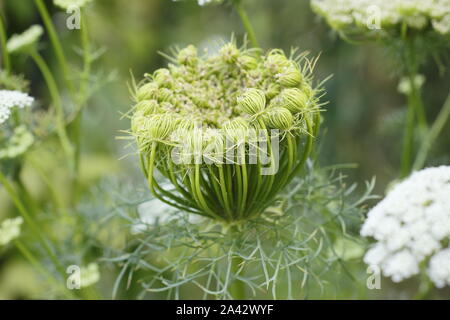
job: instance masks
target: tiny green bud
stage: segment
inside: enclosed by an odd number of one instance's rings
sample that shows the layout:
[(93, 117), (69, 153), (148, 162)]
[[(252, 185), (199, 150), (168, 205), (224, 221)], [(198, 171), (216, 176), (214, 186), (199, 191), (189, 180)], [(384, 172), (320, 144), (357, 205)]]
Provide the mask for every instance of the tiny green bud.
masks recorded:
[(254, 115), (259, 113), (263, 111), (265, 107), (266, 103), (266, 98), (265, 93), (261, 90), (252, 88), (246, 90), (243, 95), (237, 98), (238, 105), (242, 110), (244, 112), (250, 115)]
[(276, 107), (271, 109), (270, 109), (264, 114), (263, 119), (266, 124), (271, 128), (285, 130), (287, 130), (291, 128), (293, 124), (294, 119), (293, 116), (289, 110), (285, 108), (281, 107)]
[(291, 65), (283, 71), (283, 72), (276, 75), (277, 80), (279, 84), (285, 87), (295, 87), (299, 85), (302, 81), (303, 80), (303, 76), (299, 69), (295, 66)]
[(173, 83), (173, 80), (169, 70), (165, 68), (163, 68), (156, 70), (153, 74), (153, 79), (155, 83), (161, 87), (165, 87), (168, 88), (172, 87)]
[(197, 49), (194, 45), (189, 45), (189, 46), (181, 50), (178, 54), (177, 59), (180, 64), (188, 66), (194, 66), (197, 64), (198, 60), (198, 54)]
[(162, 89), (159, 89), (157, 94), (158, 96), (158, 101), (161, 102), (169, 102), (172, 100), (173, 96), (173, 91), (169, 89), (165, 88), (160, 88)]
[(275, 83), (270, 83), (266, 90), (265, 91), (266, 98), (270, 100), (276, 96), (280, 93), (280, 85)]
[(157, 84), (151, 82), (143, 85), (139, 88), (138, 89), (136, 94), (136, 98), (138, 102), (140, 101), (153, 99), (156, 98), (157, 94), (158, 88)]
[(153, 100), (144, 100), (139, 102), (136, 106), (136, 110), (138, 111), (142, 111), (143, 115), (148, 116), (152, 114), (157, 113), (160, 109), (160, 107), (157, 101), (152, 99)]
[(270, 52), (266, 58), (265, 65), (265, 67), (273, 74), (277, 74), (282, 72), (285, 68), (289, 67), (290, 63), (289, 59), (284, 55), (283, 51), (274, 49)]
[(307, 108), (308, 104), (308, 96), (301, 90), (297, 88), (290, 88), (283, 90), (280, 96), (281, 100), (281, 106), (287, 109), (293, 113), (297, 113), (301, 112)]
[(222, 57), (223, 61), (229, 64), (235, 63), (240, 55), (240, 51), (233, 43), (229, 43), (225, 45), (220, 49), (220, 56)]
[(249, 70), (257, 68), (258, 64), (258, 63), (257, 59), (249, 55), (243, 55), (238, 58), (238, 61), (239, 63), (244, 69)]
[(147, 118), (145, 125), (146, 137), (151, 140), (163, 140), (167, 138), (173, 131), (176, 127), (178, 122), (174, 116), (167, 114), (157, 114)]

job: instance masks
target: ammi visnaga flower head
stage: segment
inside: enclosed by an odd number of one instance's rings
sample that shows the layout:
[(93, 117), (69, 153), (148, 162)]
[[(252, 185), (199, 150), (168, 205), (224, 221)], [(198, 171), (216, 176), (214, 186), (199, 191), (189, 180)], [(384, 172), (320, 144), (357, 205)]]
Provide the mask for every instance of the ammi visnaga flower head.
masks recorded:
[[(259, 49), (238, 48), (234, 43), (225, 43), (216, 54), (199, 54), (197, 48), (191, 45), (179, 51), (166, 68), (157, 70), (137, 86), (134, 96), (136, 103), (132, 111), (131, 122), (131, 133), (136, 139), (139, 148), (141, 163), (151, 191), (159, 199), (179, 209), (227, 222), (249, 219), (261, 213), (272, 203), (281, 189), (286, 186), (301, 169), (310, 153), (320, 120), (318, 97), (319, 89), (313, 89), (311, 75), (313, 64), (303, 55), (288, 57), (280, 50), (273, 50), (264, 55)], [(157, 171), (170, 182), (171, 189), (161, 187)]]

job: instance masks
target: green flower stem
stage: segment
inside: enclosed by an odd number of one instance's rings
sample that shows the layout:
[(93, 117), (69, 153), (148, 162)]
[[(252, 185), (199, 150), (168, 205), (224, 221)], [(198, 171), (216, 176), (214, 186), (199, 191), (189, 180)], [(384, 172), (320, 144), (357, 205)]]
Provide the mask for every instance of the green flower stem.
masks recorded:
[(411, 165), (414, 149), (414, 143), (416, 120), (418, 125), (421, 138), (427, 130), (427, 123), (424, 105), (421, 96), (421, 91), (415, 82), (419, 68), (414, 37), (410, 39), (406, 37), (406, 30), (405, 32), (404, 39), (405, 43), (404, 58), (405, 67), (410, 85), (410, 89), (407, 96), (408, 108), (407, 120), (405, 129), (401, 162), (400, 175), (402, 179), (411, 173), (412, 166)]
[[(77, 176), (80, 168), (81, 142), (81, 127), (83, 110), (86, 104), (89, 79), (89, 75), (91, 71), (91, 64), (92, 62), (88, 28), (87, 24), (84, 18), (82, 18), (81, 25), (80, 35), (83, 52), (83, 70), (81, 76), (81, 80), (79, 94), (77, 101), (76, 113), (73, 124), (74, 158), (75, 156), (74, 163), (75, 176)], [(79, 190), (78, 179), (74, 179), (75, 198), (78, 198)]]
[(236, 10), (239, 15), (244, 27), (245, 28), (251, 43), (253, 47), (258, 48), (259, 48), (259, 45), (252, 25), (244, 7), (243, 8), (242, 0), (233, 0), (233, 3)]
[[(153, 172), (155, 167), (155, 163), (157, 147), (157, 142), (153, 142), (150, 150), (150, 156), (148, 160), (147, 168), (147, 175), (148, 185), (150, 190), (155, 197), (161, 201), (169, 205), (179, 209), (185, 211), (198, 214), (201, 214), (201, 212), (191, 209), (188, 206), (184, 207), (184, 200), (173, 196), (163, 190), (156, 182), (153, 176)], [(175, 202), (166, 199), (162, 194), (166, 196), (173, 199)], [(163, 194), (158, 193), (158, 191), (162, 193)]]
[(74, 299), (77, 297), (67, 289), (60, 281), (47, 271), (47, 270), (25, 245), (19, 240), (15, 240), (14, 243), (16, 247), (25, 258), (29, 261), (32, 266), (57, 288), (65, 295), (70, 299)]
[(49, 68), (44, 60), (37, 51), (32, 51), (31, 56), (42, 73), (48, 88), (55, 108), (56, 114), (56, 123), (57, 132), (60, 142), (69, 162), (69, 168), (73, 174), (74, 165), (73, 161), (74, 150), (72, 145), (69, 139), (66, 129), (64, 111), (63, 109), (61, 97), (58, 90), (56, 82)]
[(44, 250), (60, 274), (64, 277), (66, 276), (65, 270), (55, 255), (52, 249), (48, 244), (47, 240), (34, 220), (28, 212), (26, 208), (23, 204), (13, 188), (1, 171), (0, 173), (0, 182), (4, 187), (11, 199), (26, 223), (28, 224), (31, 230), (35, 235), (41, 244)]
[(248, 180), (247, 167), (245, 163), (245, 155), (243, 155), (243, 163), (241, 167), (242, 181), (242, 194), (243, 192), (242, 198), (242, 202), (241, 206), (239, 210), (240, 215), (243, 215), (246, 210), (246, 206), (248, 190)]
[(403, 144), (401, 164), (401, 170), (400, 174), (402, 178), (408, 176), (410, 172), (410, 165), (413, 146), (414, 136), (414, 128), (415, 124), (414, 119), (414, 115), (415, 113), (412, 105), (408, 103), (408, 109), (407, 118), (404, 136), (403, 140)]
[[(229, 285), (229, 292), (231, 296), (234, 300), (246, 300), (245, 283), (237, 279), (234, 279)], [(239, 272), (243, 273), (242, 267), (243, 259), (239, 256), (235, 254), (231, 254), (229, 259), (231, 259), (231, 271), (235, 278), (241, 273)], [(239, 231), (236, 225), (234, 225), (228, 230), (232, 233), (232, 238), (237, 239)]]
[(297, 176), (304, 166), (308, 158), (311, 153), (313, 144), (315, 137), (313, 134), (315, 130), (314, 129), (309, 118), (310, 117), (305, 117), (305, 119), (307, 127), (307, 139), (306, 143), (304, 147), (304, 151), (300, 160), (300, 161), (293, 170), (288, 179), (286, 183), (286, 185), (290, 183), (294, 178), (296, 176)]
[(5, 25), (3, 21), (3, 19), (0, 14), (0, 40), (2, 51), (2, 55), (4, 68), (8, 75), (9, 74), (11, 73), (11, 62), (9, 54), (7, 48), (7, 37)]
[(213, 168), (212, 166), (208, 166), (209, 180), (212, 185), (216, 197), (219, 202), (220, 202), (221, 208), (225, 208), (225, 213), (231, 220), (231, 210), (228, 210), (227, 207), (228, 204), (225, 202), (222, 194), (222, 190), (218, 181), (220, 181), (219, 180), (214, 172)]
[(200, 176), (200, 166), (199, 164), (195, 164), (195, 168), (193, 174), (193, 179), (191, 183), (193, 182), (193, 189), (196, 194), (196, 196), (201, 207), (205, 212), (218, 219), (223, 219), (215, 212), (214, 212), (207, 203), (204, 197), (201, 189)]
[[(261, 119), (258, 120), (260, 127), (264, 130), (267, 142), (267, 152), (270, 153), (270, 167), (274, 166), (276, 162), (274, 156), (272, 148), (271, 137), (268, 132), (267, 129), (266, 125), (264, 123)], [(264, 185), (264, 190), (262, 194), (261, 195), (261, 199), (266, 199), (267, 195), (269, 194), (274, 182), (275, 176), (275, 174), (270, 174), (266, 180), (268, 180)]]
[(219, 173), (219, 181), (223, 199), (224, 199), (225, 207), (227, 212), (230, 216), (232, 215), (232, 211), (230, 203), (231, 203), (229, 198), (228, 195), (227, 184), (225, 178), (224, 172), (223, 165), (219, 165), (218, 167)]
[(421, 170), (424, 166), (430, 149), (444, 127), (447, 121), (450, 116), (450, 94), (447, 98), (445, 103), (435, 121), (431, 127), (429, 131), (425, 137), (420, 147), (416, 158), (413, 166), (413, 170)]
[(68, 66), (65, 55), (63, 50), (62, 45), (57, 35), (55, 27), (51, 19), (48, 11), (43, 1), (41, 0), (34, 0), (49, 35), (50, 40), (54, 49), (58, 61), (61, 67), (66, 85), (73, 96), (75, 92), (74, 86), (70, 80), (70, 75)]

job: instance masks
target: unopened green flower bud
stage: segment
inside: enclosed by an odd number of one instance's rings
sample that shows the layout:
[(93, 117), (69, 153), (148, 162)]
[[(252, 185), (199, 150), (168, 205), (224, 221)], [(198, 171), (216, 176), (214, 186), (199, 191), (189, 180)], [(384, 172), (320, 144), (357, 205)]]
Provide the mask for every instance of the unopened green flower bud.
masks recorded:
[(280, 93), (280, 85), (276, 83), (270, 83), (265, 92), (266, 98), (270, 100), (276, 96)]
[(238, 61), (239, 63), (244, 69), (249, 70), (255, 69), (258, 65), (258, 62), (256, 58), (249, 55), (243, 55), (238, 58)]
[(136, 98), (138, 102), (140, 101), (154, 99), (157, 97), (158, 85), (155, 83), (151, 82), (143, 85), (139, 88), (138, 89), (136, 94)]
[(158, 101), (161, 102), (169, 102), (172, 100), (173, 96), (174, 95), (172, 90), (166, 88), (163, 88), (159, 89), (157, 94), (158, 96)]
[(151, 140), (163, 140), (167, 138), (173, 131), (176, 127), (178, 122), (176, 118), (171, 115), (167, 114), (157, 114), (149, 117), (146, 123), (146, 128), (147, 138)]
[(224, 62), (228, 63), (229, 64), (235, 63), (240, 55), (240, 52), (238, 48), (233, 43), (229, 43), (225, 45), (220, 49), (220, 55)]
[(178, 54), (177, 59), (180, 64), (188, 66), (194, 66), (197, 64), (198, 60), (198, 54), (197, 49), (194, 45), (189, 45), (189, 46), (181, 50)]
[(153, 74), (153, 81), (161, 87), (171, 88), (173, 84), (173, 80), (169, 70), (165, 68), (163, 68), (156, 70)]
[(292, 114), (288, 109), (281, 107), (276, 107), (271, 109), (270, 109), (264, 114), (263, 118), (264, 122), (268, 125), (268, 127), (276, 129), (287, 130), (291, 128), (293, 124), (294, 119)]
[(273, 74), (277, 74), (282, 72), (285, 68), (289, 67), (290, 63), (289, 59), (284, 55), (283, 51), (275, 49), (270, 52), (267, 57), (265, 63), (265, 67)]
[(242, 96), (238, 97), (237, 101), (239, 106), (242, 110), (244, 112), (250, 115), (254, 115), (259, 113), (263, 111), (265, 107), (266, 103), (266, 98), (265, 94), (262, 90), (251, 88), (253, 89), (247, 89)]
[(142, 111), (143, 115), (148, 116), (152, 114), (157, 113), (160, 109), (160, 107), (157, 101), (152, 99), (153, 100), (144, 100), (139, 102), (136, 106), (136, 111)]
[(299, 86), (303, 79), (303, 76), (299, 69), (295, 66), (291, 65), (283, 71), (283, 72), (276, 75), (278, 83), (283, 86), (286, 87), (294, 87)]
[(290, 88), (282, 91), (280, 96), (281, 100), (281, 106), (287, 109), (293, 113), (298, 113), (304, 111), (308, 106), (308, 96), (301, 90), (297, 88)]

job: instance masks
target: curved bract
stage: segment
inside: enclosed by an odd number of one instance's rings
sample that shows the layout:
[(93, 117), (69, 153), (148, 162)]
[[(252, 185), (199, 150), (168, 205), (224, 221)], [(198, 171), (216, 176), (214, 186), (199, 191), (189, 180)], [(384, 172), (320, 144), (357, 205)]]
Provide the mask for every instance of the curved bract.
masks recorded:
[[(273, 50), (264, 55), (257, 49), (238, 48), (232, 42), (223, 45), (216, 54), (210, 55), (206, 52), (201, 56), (193, 45), (179, 51), (167, 68), (157, 70), (136, 88), (135, 96), (136, 104), (132, 110), (131, 131), (138, 144), (142, 166), (148, 180), (149, 188), (156, 197), (179, 209), (228, 222), (247, 219), (259, 214), (272, 203), (280, 190), (285, 187), (303, 166), (311, 150), (320, 120), (318, 97), (319, 89), (313, 89), (311, 75), (313, 64), (303, 54), (291, 59), (280, 50)], [(161, 186), (155, 177), (157, 172), (161, 173), (170, 183), (170, 188)]]

